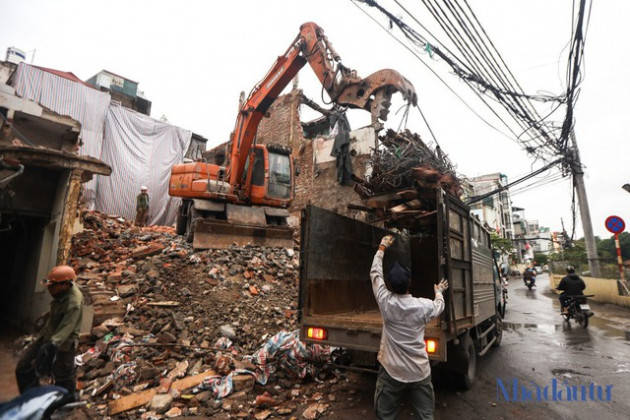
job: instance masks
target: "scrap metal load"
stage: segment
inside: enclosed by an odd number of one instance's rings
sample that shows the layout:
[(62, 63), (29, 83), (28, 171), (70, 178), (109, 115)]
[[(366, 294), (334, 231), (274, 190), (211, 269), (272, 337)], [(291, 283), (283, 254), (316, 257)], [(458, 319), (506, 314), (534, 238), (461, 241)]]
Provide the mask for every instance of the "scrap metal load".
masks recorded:
[(374, 152), (370, 160), (372, 172), (365, 180), (359, 180), (354, 190), (363, 198), (366, 209), (377, 216), (376, 222), (384, 222), (386, 227), (392, 227), (412, 229), (418, 226), (419, 220), (435, 212), (434, 190), (439, 187), (456, 198), (461, 195), (461, 183), (452, 164), (439, 148), (433, 150), (424, 143), (418, 134), (412, 133), (407, 130), (399, 134), (390, 129), (383, 136), (379, 136), (380, 145)]

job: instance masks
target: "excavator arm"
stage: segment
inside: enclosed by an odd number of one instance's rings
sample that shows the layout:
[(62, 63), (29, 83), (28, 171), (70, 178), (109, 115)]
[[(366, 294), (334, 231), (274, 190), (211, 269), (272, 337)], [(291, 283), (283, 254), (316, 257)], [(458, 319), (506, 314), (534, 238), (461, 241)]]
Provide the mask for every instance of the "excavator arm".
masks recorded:
[(324, 34), (324, 30), (314, 23), (310, 22), (302, 25), (299, 34), (284, 54), (278, 58), (263, 80), (256, 85), (240, 109), (235, 128), (231, 136), (231, 150), (227, 176), (229, 184), (241, 187), (240, 191), (234, 191), (241, 196), (248, 194), (246, 186), (248, 181), (243, 185), (243, 177), (248, 156), (253, 153), (252, 147), (259, 124), (271, 105), (298, 72), (308, 62), (332, 101), (341, 106), (364, 109), (372, 113), (372, 123), (376, 123), (379, 119), (386, 121), (391, 97), (395, 92), (400, 92), (405, 100), (415, 105), (417, 100), (413, 85), (397, 71), (388, 69), (378, 71), (364, 79), (360, 78), (355, 71), (342, 65), (341, 59)]

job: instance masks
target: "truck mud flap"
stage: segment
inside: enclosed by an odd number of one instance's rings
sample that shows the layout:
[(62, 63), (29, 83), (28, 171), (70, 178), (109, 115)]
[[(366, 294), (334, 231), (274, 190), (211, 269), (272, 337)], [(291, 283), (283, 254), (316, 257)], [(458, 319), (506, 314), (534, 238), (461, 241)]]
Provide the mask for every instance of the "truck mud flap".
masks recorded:
[(228, 248), (234, 244), (243, 246), (249, 244), (261, 246), (293, 248), (293, 230), (288, 226), (252, 226), (231, 224), (225, 221), (217, 220), (197, 220), (195, 227), (193, 245), (194, 249), (221, 249)]

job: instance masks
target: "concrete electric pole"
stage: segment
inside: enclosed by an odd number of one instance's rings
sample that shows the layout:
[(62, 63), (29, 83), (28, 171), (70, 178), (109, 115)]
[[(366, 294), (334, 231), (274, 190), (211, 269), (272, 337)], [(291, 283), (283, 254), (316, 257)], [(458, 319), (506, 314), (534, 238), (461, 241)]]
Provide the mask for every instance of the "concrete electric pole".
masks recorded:
[(589, 207), (583, 178), (584, 174), (582, 167), (574, 131), (571, 131), (570, 135), (572, 142), (572, 168), (574, 183), (576, 190), (584, 234), (588, 262), (591, 277), (601, 277), (601, 273), (593, 231)]

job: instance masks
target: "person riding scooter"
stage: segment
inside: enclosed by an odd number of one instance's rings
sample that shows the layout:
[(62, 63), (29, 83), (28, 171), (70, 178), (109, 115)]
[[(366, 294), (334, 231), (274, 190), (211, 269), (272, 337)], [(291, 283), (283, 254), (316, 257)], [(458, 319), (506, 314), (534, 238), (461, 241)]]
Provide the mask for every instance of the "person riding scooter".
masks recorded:
[[(524, 271), (523, 276), (524, 284), (529, 288), (534, 287), (535, 285), (536, 277), (536, 273), (532, 267), (527, 267)], [(530, 284), (527, 283), (529, 282)]]
[(586, 287), (585, 282), (576, 274), (573, 266), (567, 266), (566, 271), (567, 271), (567, 275), (561, 279), (557, 289), (563, 292), (559, 295), (559, 299), (562, 313), (564, 314), (568, 313), (568, 307), (571, 301), (570, 296), (577, 296), (582, 295), (584, 290)]

